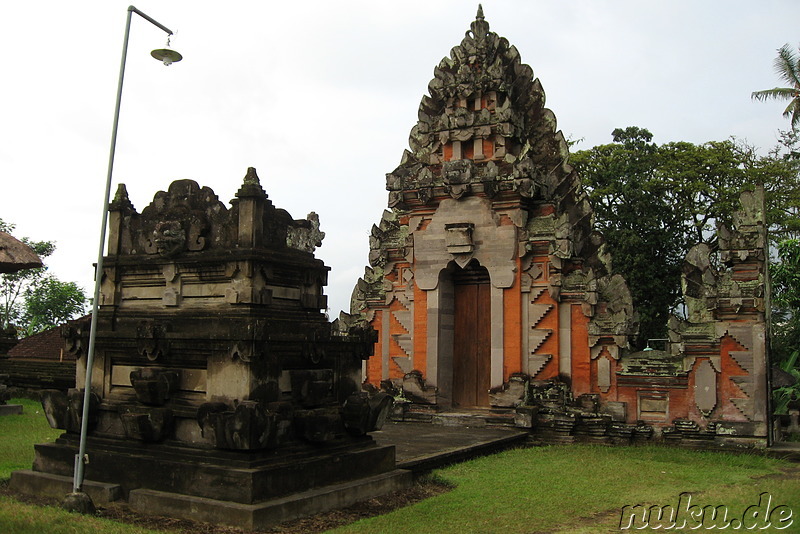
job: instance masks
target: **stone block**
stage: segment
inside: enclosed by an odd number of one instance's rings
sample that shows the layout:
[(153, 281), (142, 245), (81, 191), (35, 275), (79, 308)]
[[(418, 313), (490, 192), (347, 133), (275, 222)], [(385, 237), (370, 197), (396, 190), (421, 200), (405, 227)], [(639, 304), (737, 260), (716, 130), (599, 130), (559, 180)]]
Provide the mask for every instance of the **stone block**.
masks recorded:
[(179, 383), (180, 375), (178, 371), (159, 368), (143, 367), (143, 368), (135, 370), (130, 373), (130, 381), (136, 393), (138, 401), (146, 405), (159, 406), (163, 406), (170, 397), (170, 393), (175, 391)]
[(421, 372), (414, 370), (404, 375), (402, 382), (402, 391), (404, 396), (414, 403), (429, 404), (436, 404), (436, 388), (431, 386), (426, 385)]
[(599, 409), (600, 413), (611, 415), (613, 421), (618, 422), (625, 422), (627, 419), (627, 402), (612, 401), (608, 401), (601, 404)]
[[(80, 433), (83, 410), (84, 390), (72, 388), (67, 393), (57, 390), (45, 390), (41, 392), (41, 401), (45, 415), (51, 427), (75, 433)], [(89, 430), (93, 429), (97, 422), (97, 407), (100, 401), (96, 394), (90, 393), (89, 419), (87, 423)]]
[(325, 369), (321, 370), (293, 370), (289, 371), (289, 375), (291, 386), (292, 398), (304, 407), (309, 408), (319, 406), (325, 402), (330, 396), (332, 392), (333, 380), (333, 371)]
[(264, 529), (282, 522), (313, 514), (344, 507), (356, 502), (409, 487), (412, 482), (411, 471), (395, 470), (383, 474), (315, 489), (281, 498), (255, 504), (245, 504), (145, 489), (137, 489), (130, 492), (129, 503), (132, 509), (144, 514), (169, 516), (231, 526), (248, 529)]
[[(72, 492), (74, 482), (73, 477), (40, 472), (29, 470), (19, 470), (11, 473), (10, 490), (29, 495), (37, 495), (46, 497), (62, 499), (66, 495)], [(104, 504), (120, 500), (123, 496), (121, 488), (118, 484), (105, 483), (84, 479), (82, 488), (85, 493), (89, 495), (95, 504)]]
[(136, 406), (120, 406), (118, 409), (124, 432), (127, 438), (147, 442), (159, 442), (169, 436), (171, 432), (173, 424), (173, 417), (172, 410), (165, 408), (155, 408)]
[(767, 426), (765, 422), (748, 422), (717, 421), (715, 430), (716, 436), (745, 437), (751, 436), (758, 437), (767, 437)]
[(385, 392), (377, 392), (371, 396), (364, 392), (349, 396), (342, 409), (342, 416), (345, 428), (352, 434), (361, 435), (381, 429), (392, 408), (393, 398)]
[(290, 424), (288, 416), (280, 410), (272, 410), (254, 401), (241, 401), (232, 408), (223, 403), (205, 403), (198, 408), (197, 419), (202, 431), (203, 436), (220, 449), (237, 450), (257, 450), (277, 447), (286, 440)]
[(512, 376), (509, 380), (500, 387), (492, 388), (489, 393), (490, 405), (496, 407), (514, 407), (520, 405), (524, 400), (527, 384), (527, 379), (523, 376)]
[(0, 406), (4, 405), (10, 400), (11, 396), (10, 391), (8, 387), (4, 382), (8, 380), (8, 374), (0, 375)]
[(19, 415), (23, 413), (23, 406), (14, 404), (0, 404), (0, 416), (11, 415)]
[(537, 417), (539, 408), (538, 406), (524, 405), (522, 406), (517, 406), (515, 410), (514, 419), (514, 423), (517, 427), (530, 429), (534, 427)]
[(297, 410), (294, 415), (295, 427), (297, 436), (310, 442), (319, 443), (335, 440), (334, 439), (344, 431), (343, 423), (338, 412), (327, 408), (318, 408), (309, 410)]

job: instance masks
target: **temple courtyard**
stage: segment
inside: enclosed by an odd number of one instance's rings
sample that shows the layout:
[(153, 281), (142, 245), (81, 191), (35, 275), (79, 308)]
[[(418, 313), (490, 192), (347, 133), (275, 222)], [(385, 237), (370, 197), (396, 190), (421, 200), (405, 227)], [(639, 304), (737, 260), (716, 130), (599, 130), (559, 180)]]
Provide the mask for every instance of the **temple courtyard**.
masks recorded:
[[(654, 446), (608, 447), (588, 445), (525, 447), (513, 442), (515, 431), (506, 429), (450, 427), (415, 423), (388, 423), (373, 436), (382, 445), (396, 437), (397, 465), (411, 469), (423, 459), (431, 460), (429, 445), (437, 442), (446, 462), (459, 460), (451, 455), (457, 451), (481, 457), (428, 471), (422, 467), (412, 488), (363, 501), (345, 508), (278, 525), (259, 532), (303, 533), (324, 532), (334, 529), (338, 532), (446, 532), (457, 526), (461, 532), (618, 532), (624, 506), (642, 502), (661, 505), (677, 504), (679, 491), (691, 492), (698, 506), (726, 505), (729, 521), (742, 517), (743, 512), (758, 504), (760, 495), (769, 494), (773, 523), (784, 509), (800, 501), (800, 464), (759, 453), (732, 454)], [(97, 517), (70, 514), (58, 508), (60, 499), (22, 497), (7, 490), (10, 472), (31, 465), (34, 443), (51, 442), (59, 435), (47, 423), (37, 403), (26, 399), (13, 399), (24, 406), (24, 414), (0, 418), (0, 435), (16, 437), (0, 454), (0, 523), (5, 533), (77, 533), (97, 531), (125, 534), (139, 534), (155, 532), (225, 534), (247, 532), (237, 528), (133, 513), (123, 504), (100, 506)], [(410, 430), (419, 431), (416, 450), (398, 437)], [(495, 454), (485, 455), (491, 445), (516, 448)], [(790, 456), (786, 450), (774, 455)], [(781, 531), (792, 532), (793, 524)]]

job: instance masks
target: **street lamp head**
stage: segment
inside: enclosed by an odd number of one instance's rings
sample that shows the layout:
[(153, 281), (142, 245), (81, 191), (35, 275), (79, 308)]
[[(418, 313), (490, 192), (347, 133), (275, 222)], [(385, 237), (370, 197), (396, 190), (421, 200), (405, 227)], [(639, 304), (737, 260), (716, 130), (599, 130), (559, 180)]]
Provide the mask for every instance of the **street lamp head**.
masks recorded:
[(167, 43), (165, 48), (153, 50), (151, 53), (151, 56), (156, 59), (163, 62), (164, 66), (168, 66), (175, 62), (178, 62), (182, 60), (182, 55), (176, 51), (170, 48), (170, 39), (168, 36)]
[(157, 49), (152, 51), (151, 56), (156, 59), (163, 62), (164, 66), (168, 66), (175, 62), (178, 62), (182, 60), (182, 55), (176, 51), (168, 48), (161, 49)]

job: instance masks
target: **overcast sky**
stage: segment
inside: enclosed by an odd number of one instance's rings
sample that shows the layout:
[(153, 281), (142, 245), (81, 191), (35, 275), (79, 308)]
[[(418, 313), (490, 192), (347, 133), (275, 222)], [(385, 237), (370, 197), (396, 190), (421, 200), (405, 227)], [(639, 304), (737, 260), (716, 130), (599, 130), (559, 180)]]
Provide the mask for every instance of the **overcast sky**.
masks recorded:
[[(150, 50), (164, 46), (167, 34), (134, 14), (124, 89), (113, 185), (124, 182), (138, 212), (175, 179), (189, 178), (213, 189), (226, 204), (235, 195), (248, 166), (255, 166), (270, 200), (299, 219), (316, 210), (326, 237), (317, 254), (332, 270), (327, 291), (332, 318), (348, 308), (350, 294), (367, 261), (369, 231), (386, 206), (385, 174), (397, 167), (435, 65), (460, 42), (475, 16), (478, 2), (461, 0), (229, 2), (151, 0), (134, 5), (177, 33), (172, 44), (186, 59), (168, 68), (150, 58)], [(681, 140), (699, 143), (736, 136), (766, 151), (775, 144), (778, 130), (787, 127), (780, 104), (751, 102), (750, 92), (780, 85), (771, 65), (780, 45), (800, 43), (798, 0), (724, 1), (485, 0), (482, 5), (492, 30), (509, 39), (543, 84), (549, 106), (565, 136), (583, 140), (577, 150), (610, 142), (612, 129), (632, 125), (649, 128), (658, 143)], [(0, 218), (17, 226), (14, 236), (57, 241), (57, 251), (47, 262), (61, 280), (77, 282), (91, 295), (120, 55), (128, 1), (107, 0), (74, 2), (29, 0), (3, 3), (0, 13)]]

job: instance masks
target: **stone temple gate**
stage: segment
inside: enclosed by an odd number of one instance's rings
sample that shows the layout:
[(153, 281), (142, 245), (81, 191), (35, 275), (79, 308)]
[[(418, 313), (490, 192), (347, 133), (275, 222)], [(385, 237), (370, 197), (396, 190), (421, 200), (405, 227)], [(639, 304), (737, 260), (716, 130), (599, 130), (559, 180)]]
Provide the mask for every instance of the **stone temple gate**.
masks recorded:
[(642, 433), (760, 445), (766, 438), (765, 237), (761, 194), (745, 193), (735, 229), (720, 228), (719, 251), (697, 246), (686, 258), (684, 287), (691, 311), (686, 320), (673, 319), (667, 350), (633, 353), (628, 341), (637, 330), (637, 316), (624, 278), (613, 273), (602, 235), (593, 229), (592, 210), (578, 175), (570, 164), (568, 146), (545, 102), (543, 87), (509, 41), (490, 30), (481, 8), (465, 37), (435, 69), (399, 166), (386, 176), (389, 208), (371, 231), (369, 265), (354, 289), (350, 315), (342, 315), (343, 322), (366, 320), (379, 332), (373, 357), (364, 363), (364, 379), (375, 386), (401, 387), (414, 401), (443, 409), (517, 407), (524, 424), (550, 425), (566, 436), (590, 421), (599, 436), (615, 425), (619, 433)]

